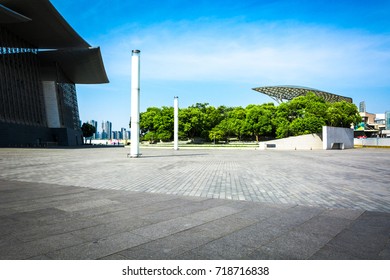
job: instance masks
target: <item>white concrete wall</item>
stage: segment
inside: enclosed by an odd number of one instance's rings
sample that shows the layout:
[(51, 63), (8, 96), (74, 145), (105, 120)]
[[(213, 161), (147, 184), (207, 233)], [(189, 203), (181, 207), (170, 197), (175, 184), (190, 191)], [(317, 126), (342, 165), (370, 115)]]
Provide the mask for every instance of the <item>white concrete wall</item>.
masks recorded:
[(323, 149), (327, 150), (332, 149), (349, 149), (354, 148), (354, 133), (353, 129), (347, 128), (334, 127), (324, 126), (323, 129), (322, 140), (318, 134), (311, 134), (274, 140), (265, 142), (259, 142), (259, 149), (266, 149), (289, 150), (308, 150)]
[[(306, 135), (292, 137), (264, 142), (259, 142), (259, 149), (266, 149), (289, 150), (315, 150), (322, 149), (323, 145), (321, 138), (316, 134), (310, 134)], [(274, 145), (276, 147), (271, 147)]]
[(383, 147), (390, 147), (390, 138), (369, 138), (365, 139), (354, 139), (354, 144), (357, 146), (363, 146), (374, 147), (378, 146)]
[(323, 129), (323, 149), (326, 150), (338, 148), (343, 149), (350, 149), (354, 148), (354, 133), (353, 129), (336, 127), (324, 126)]
[(42, 82), (43, 88), (44, 100), (48, 127), (51, 128), (59, 128), (61, 127), (60, 123), (60, 119), (58, 105), (56, 87), (56, 83), (53, 81), (44, 81)]

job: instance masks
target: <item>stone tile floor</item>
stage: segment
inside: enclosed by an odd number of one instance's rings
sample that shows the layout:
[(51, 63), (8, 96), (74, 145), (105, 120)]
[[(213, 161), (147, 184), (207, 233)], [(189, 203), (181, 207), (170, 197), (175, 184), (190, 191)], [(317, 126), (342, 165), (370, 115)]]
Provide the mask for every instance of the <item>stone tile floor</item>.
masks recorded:
[(182, 149), (178, 151), (167, 149), (142, 149), (142, 158), (127, 158), (127, 148), (85, 148), (81, 149), (0, 149), (0, 259), (386, 259), (390, 258), (390, 150), (368, 149), (337, 151), (271, 151), (223, 149)]

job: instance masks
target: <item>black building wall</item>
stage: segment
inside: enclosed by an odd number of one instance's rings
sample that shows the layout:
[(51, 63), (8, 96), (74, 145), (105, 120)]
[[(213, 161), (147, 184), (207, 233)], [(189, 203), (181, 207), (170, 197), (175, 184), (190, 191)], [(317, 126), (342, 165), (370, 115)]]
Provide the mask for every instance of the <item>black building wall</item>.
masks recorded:
[(38, 51), (9, 32), (5, 28), (0, 26), (0, 121), (15, 124), (36, 126), (41, 127), (46, 127), (46, 118), (40, 77), (39, 64), (36, 53)]
[[(60, 127), (52, 128), (48, 127), (42, 83), (41, 65), (37, 55), (38, 50), (13, 34), (4, 26), (0, 25), (0, 146), (5, 147), (13, 147), (18, 146), (28, 147), (52, 145), (82, 145), (81, 131), (79, 125), (79, 116), (75, 86), (70, 80), (66, 83), (56, 83), (56, 93), (58, 100), (58, 108), (60, 115)], [(56, 65), (53, 69), (53, 77), (58, 77), (58, 75), (64, 75), (61, 69)], [(67, 78), (61, 77), (61, 81)]]
[(45, 146), (53, 142), (54, 139), (51, 133), (49, 128), (41, 127), (37, 127), (26, 125), (7, 123), (0, 122), (0, 147), (38, 147)]

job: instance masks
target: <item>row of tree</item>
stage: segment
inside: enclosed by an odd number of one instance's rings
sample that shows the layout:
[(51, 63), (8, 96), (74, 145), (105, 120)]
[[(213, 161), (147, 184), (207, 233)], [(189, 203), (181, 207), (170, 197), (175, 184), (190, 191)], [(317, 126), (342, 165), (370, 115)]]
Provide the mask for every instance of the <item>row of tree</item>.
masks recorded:
[[(206, 141), (227, 141), (233, 138), (240, 140), (252, 140), (259, 141), (265, 138), (281, 138), (312, 133), (319, 133), (324, 125), (343, 127), (349, 127), (353, 124), (358, 124), (361, 120), (357, 107), (353, 104), (344, 101), (333, 103), (325, 102), (323, 98), (317, 96), (312, 92), (305, 96), (301, 96), (276, 106), (272, 103), (257, 105), (249, 105), (245, 108), (241, 107), (230, 107), (220, 106), (216, 108), (206, 103), (198, 103), (187, 108), (179, 109), (179, 138), (184, 140), (200, 138)], [(149, 141), (169, 141), (173, 139), (173, 132), (174, 118), (173, 107), (150, 107), (140, 115), (140, 126), (142, 139)]]

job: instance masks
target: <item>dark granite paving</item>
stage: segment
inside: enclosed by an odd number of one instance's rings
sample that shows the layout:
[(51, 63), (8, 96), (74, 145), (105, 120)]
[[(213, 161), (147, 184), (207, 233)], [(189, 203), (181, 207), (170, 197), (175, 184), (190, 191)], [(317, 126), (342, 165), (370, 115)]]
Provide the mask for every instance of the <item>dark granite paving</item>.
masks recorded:
[[(0, 259), (233, 259), (338, 259), (390, 260), (390, 192), (388, 184), (390, 150), (363, 150), (284, 153), (241, 150), (182, 150), (179, 154), (169, 150), (147, 150), (141, 159), (127, 159), (125, 149), (114, 149), (44, 150), (0, 149)], [(260, 195), (265, 192), (269, 200)], [(359, 173), (362, 177), (360, 181), (356, 177)]]

